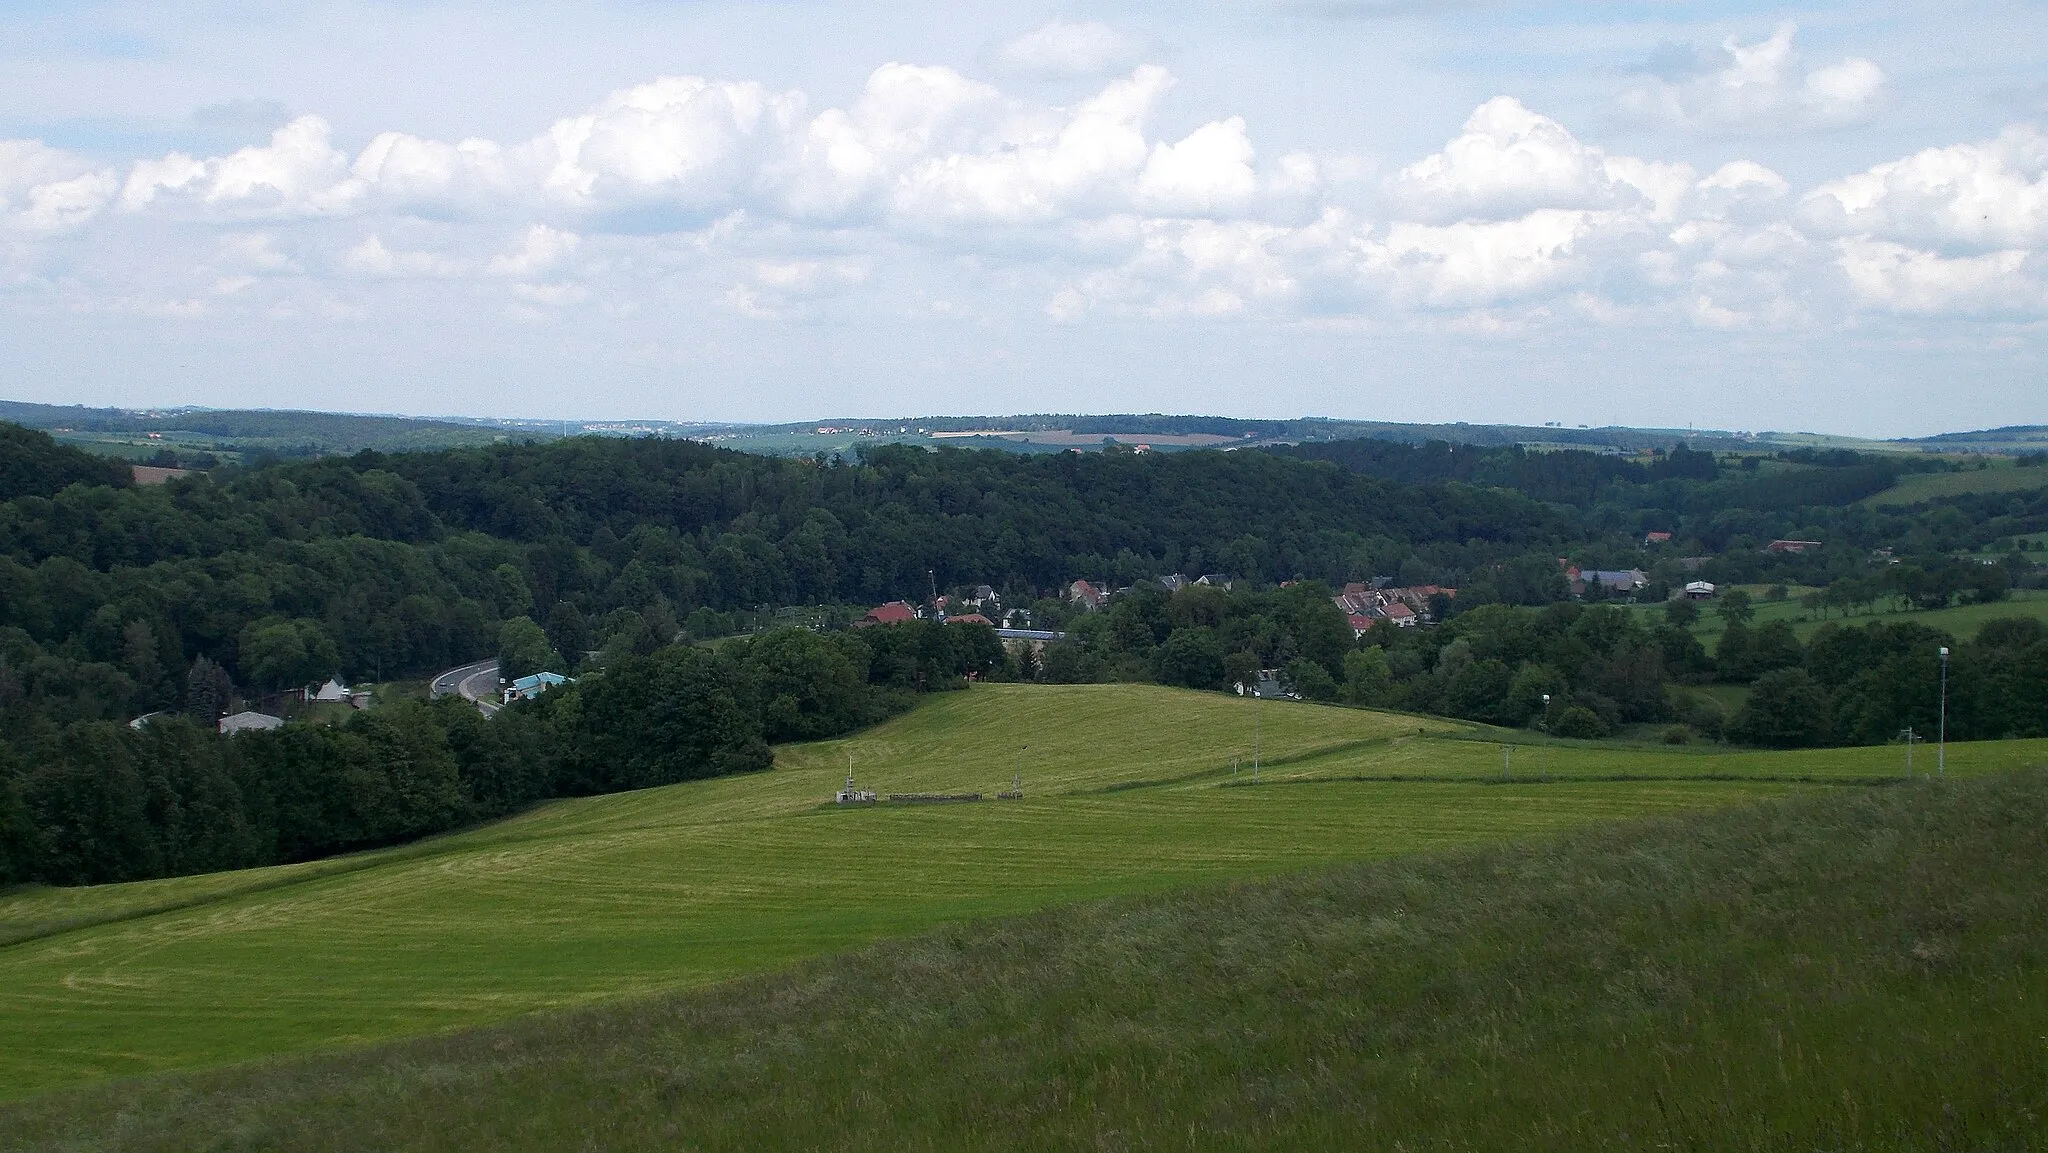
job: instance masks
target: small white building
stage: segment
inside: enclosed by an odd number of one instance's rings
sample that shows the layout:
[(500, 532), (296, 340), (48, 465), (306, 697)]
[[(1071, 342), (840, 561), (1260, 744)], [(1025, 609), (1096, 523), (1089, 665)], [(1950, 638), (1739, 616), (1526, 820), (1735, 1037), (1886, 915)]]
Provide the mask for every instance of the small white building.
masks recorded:
[(1684, 592), (1687, 597), (1694, 600), (1703, 600), (1712, 599), (1716, 594), (1716, 587), (1713, 583), (1702, 580), (1696, 580), (1687, 583), (1684, 587)]
[(336, 674), (319, 687), (308, 687), (304, 692), (304, 699), (308, 701), (329, 702), (346, 702), (350, 696), (348, 688)]

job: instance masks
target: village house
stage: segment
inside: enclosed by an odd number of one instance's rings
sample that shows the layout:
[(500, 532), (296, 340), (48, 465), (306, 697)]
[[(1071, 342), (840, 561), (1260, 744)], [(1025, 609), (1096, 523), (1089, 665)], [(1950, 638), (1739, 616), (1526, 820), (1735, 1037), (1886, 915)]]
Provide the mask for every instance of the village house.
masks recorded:
[(1716, 587), (1713, 583), (1702, 580), (1697, 580), (1685, 583), (1684, 595), (1693, 600), (1703, 600), (1712, 599), (1716, 593)]
[(1065, 592), (1065, 599), (1080, 606), (1085, 610), (1092, 611), (1102, 608), (1108, 603), (1109, 593), (1104, 587), (1085, 580), (1077, 579), (1070, 584)]
[(1643, 543), (1645, 547), (1671, 543), (1673, 533), (1660, 531), (1646, 532)]
[(869, 610), (861, 620), (854, 622), (854, 627), (864, 627), (885, 624), (903, 623), (917, 619), (919, 614), (908, 602), (899, 600), (889, 602)]
[(1771, 541), (1763, 551), (1776, 554), (1802, 554), (1808, 550), (1822, 547), (1822, 542), (1805, 540), (1793, 540), (1781, 539)]
[(1422, 622), (1430, 597), (1455, 591), (1428, 585), (1407, 589), (1371, 589), (1359, 582), (1350, 582), (1332, 600), (1346, 615), (1356, 636), (1361, 636), (1379, 621), (1388, 621), (1399, 627), (1412, 627)]

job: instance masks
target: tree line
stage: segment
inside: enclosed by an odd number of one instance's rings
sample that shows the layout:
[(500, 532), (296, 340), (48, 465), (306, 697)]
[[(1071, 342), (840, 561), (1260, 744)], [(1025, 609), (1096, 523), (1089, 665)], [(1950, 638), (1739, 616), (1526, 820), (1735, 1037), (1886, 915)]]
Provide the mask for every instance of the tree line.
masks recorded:
[(907, 708), (919, 693), (952, 689), (1003, 670), (1003, 648), (989, 627), (921, 622), (828, 634), (786, 628), (712, 647), (676, 643), (634, 655), (532, 701), (516, 702), (489, 719), (458, 699), (393, 703), (362, 712), (339, 724), (299, 723), (227, 737), (213, 730), (210, 699), (136, 727), (105, 721), (75, 723), (25, 751), (0, 744), (0, 882), (102, 883), (295, 861), (404, 841), (512, 812), (543, 799), (649, 787), (771, 767), (773, 742), (827, 738), (868, 725)]
[[(1148, 680), (1194, 688), (1232, 690), (1270, 668), (1288, 689), (1309, 700), (1429, 713), (1580, 738), (1603, 737), (1630, 726), (1658, 726), (1667, 740), (1727, 740), (1775, 748), (1884, 743), (1911, 726), (1923, 737), (1936, 731), (1941, 694), (1938, 649), (1950, 648), (1948, 735), (1958, 740), (2048, 736), (2048, 626), (2024, 615), (1994, 620), (1967, 642), (1916, 622), (1824, 623), (1804, 642), (1782, 618), (1758, 624), (1748, 596), (1732, 591), (1718, 607), (1725, 624), (1711, 651), (1694, 633), (1698, 605), (1679, 599), (1649, 613), (1617, 605), (1560, 602), (1537, 608), (1492, 603), (1452, 614), (1434, 629), (1378, 624), (1358, 637), (1319, 581), (1286, 588), (1228, 592), (1210, 587), (1137, 587), (1102, 611), (1071, 621), (1069, 637), (1014, 673), (1047, 681)], [(1754, 686), (1739, 709), (1728, 710), (1702, 689), (1715, 684)]]

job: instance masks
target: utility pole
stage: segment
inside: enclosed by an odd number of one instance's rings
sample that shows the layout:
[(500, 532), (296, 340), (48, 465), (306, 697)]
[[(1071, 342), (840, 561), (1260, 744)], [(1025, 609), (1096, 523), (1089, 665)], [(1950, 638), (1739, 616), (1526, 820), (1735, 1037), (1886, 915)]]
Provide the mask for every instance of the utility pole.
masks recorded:
[(1260, 760), (1260, 727), (1261, 697), (1255, 680), (1254, 697), (1254, 770), (1253, 780), (1256, 784), (1259, 778)]
[(1906, 744), (1906, 777), (1910, 780), (1913, 775), (1913, 748), (1916, 738), (1913, 728), (1909, 726), (1904, 732)]
[(1946, 684), (1950, 652), (1949, 647), (1943, 646), (1938, 649), (1941, 664), (1940, 681), (1940, 714), (1938, 736), (1938, 778), (1945, 775)]
[(1503, 778), (1507, 779), (1511, 777), (1511, 767), (1512, 745), (1502, 745), (1504, 757), (1503, 764)]

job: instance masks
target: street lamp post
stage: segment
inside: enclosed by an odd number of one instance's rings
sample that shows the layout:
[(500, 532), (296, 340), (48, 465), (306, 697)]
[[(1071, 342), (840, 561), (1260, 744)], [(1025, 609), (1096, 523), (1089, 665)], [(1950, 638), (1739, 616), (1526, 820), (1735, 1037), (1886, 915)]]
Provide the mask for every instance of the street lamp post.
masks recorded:
[(1949, 647), (1943, 646), (1938, 649), (1941, 664), (1940, 677), (1940, 705), (1938, 742), (1937, 777), (1945, 777), (1946, 684), (1950, 652)]
[(1548, 711), (1552, 698), (1550, 694), (1546, 693), (1542, 695), (1543, 710), (1539, 722), (1539, 729), (1547, 735), (1547, 727)]

